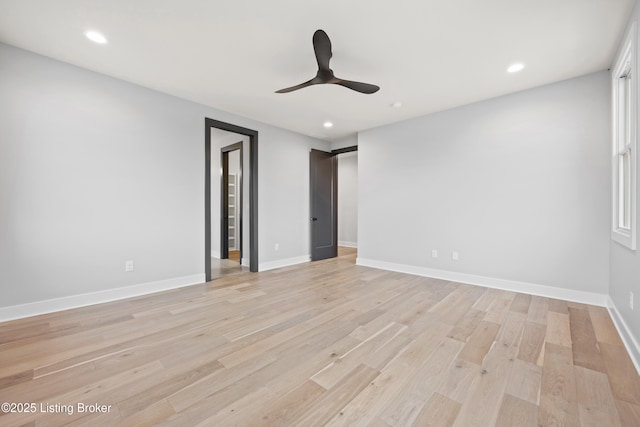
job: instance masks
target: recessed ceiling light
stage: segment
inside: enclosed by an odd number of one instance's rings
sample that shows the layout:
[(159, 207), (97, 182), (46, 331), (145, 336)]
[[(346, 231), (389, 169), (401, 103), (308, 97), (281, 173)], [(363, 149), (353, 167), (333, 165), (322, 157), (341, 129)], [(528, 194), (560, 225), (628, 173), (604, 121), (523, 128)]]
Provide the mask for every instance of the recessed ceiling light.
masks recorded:
[(390, 106), (394, 108), (398, 108), (402, 107), (402, 102), (398, 101), (395, 102), (391, 104), (392, 105)]
[(101, 44), (105, 44), (108, 42), (107, 41), (106, 37), (102, 34), (96, 31), (88, 31), (84, 34), (88, 39), (96, 43)]
[(329, 121), (325, 121), (323, 125), (325, 128), (329, 128), (333, 127), (333, 123)]
[(515, 73), (521, 71), (525, 67), (523, 63), (514, 63), (508, 67), (507, 72), (511, 73)]

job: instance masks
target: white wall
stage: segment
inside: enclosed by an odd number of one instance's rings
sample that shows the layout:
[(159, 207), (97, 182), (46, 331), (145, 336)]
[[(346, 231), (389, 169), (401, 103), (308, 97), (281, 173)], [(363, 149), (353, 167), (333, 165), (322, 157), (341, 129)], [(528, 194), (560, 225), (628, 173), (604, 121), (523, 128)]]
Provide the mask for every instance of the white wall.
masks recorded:
[[(624, 337), (632, 351), (637, 367), (640, 372), (640, 250), (633, 251), (611, 240), (610, 255), (611, 270), (610, 275), (610, 297), (615, 307), (614, 316), (620, 316), (615, 320), (626, 325), (625, 331), (627, 335)], [(640, 23), (640, 10), (637, 3), (630, 18), (630, 23), (636, 21), (636, 28)], [(638, 47), (639, 43), (637, 39), (635, 56), (636, 60), (635, 70), (640, 70), (640, 64)], [(640, 201), (640, 174), (636, 174), (636, 182), (637, 200)], [(629, 292), (634, 292), (635, 311), (629, 307)], [(640, 208), (635, 211), (638, 217), (636, 224), (640, 225)], [(637, 83), (633, 88), (638, 91)], [(611, 144), (611, 136), (608, 143)], [(608, 182), (612, 182), (610, 177)]]
[[(311, 147), (328, 150), (328, 143), (173, 97), (8, 46), (0, 44), (0, 242), (0, 307), (169, 280), (173, 284), (190, 282), (204, 275), (204, 122), (206, 117), (257, 130), (259, 134), (259, 253), (261, 266), (309, 257), (308, 151)], [(135, 260), (135, 272), (124, 273), (124, 260)], [(274, 242), (280, 242), (280, 251), (274, 251)]]
[(337, 156), (338, 164), (338, 236), (339, 246), (357, 247), (357, 173), (358, 153), (355, 151), (340, 154)]
[[(440, 270), (477, 276), (605, 295), (608, 290), (608, 232), (610, 189), (609, 143), (610, 137), (610, 101), (609, 73), (602, 72), (362, 132), (358, 135), (358, 232), (359, 262), (414, 267), (421, 271)], [(459, 262), (451, 261), (452, 251), (459, 251)], [(431, 249), (439, 250), (439, 259), (431, 258)]]

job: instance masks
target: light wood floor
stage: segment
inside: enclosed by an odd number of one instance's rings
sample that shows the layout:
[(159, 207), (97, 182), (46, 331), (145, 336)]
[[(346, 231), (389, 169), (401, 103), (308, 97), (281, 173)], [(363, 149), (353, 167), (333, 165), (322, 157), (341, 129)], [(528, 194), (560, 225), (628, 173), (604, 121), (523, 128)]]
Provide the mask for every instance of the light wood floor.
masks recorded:
[(240, 251), (238, 250), (229, 250), (228, 256), (230, 260), (237, 261), (235, 262), (240, 262)]
[(640, 380), (604, 308), (354, 266), (354, 250), (342, 250), (339, 258), (255, 274), (230, 276), (202, 285), (100, 305), (0, 324), (0, 402), (74, 405), (78, 403), (112, 405), (108, 414), (14, 413), (0, 415), (0, 425), (84, 425), (341, 426), (579, 426), (640, 426)]
[(228, 276), (246, 273), (249, 273), (249, 268), (240, 264), (239, 257), (239, 251), (229, 251), (229, 258), (225, 259), (211, 258), (211, 276), (212, 280), (219, 279)]

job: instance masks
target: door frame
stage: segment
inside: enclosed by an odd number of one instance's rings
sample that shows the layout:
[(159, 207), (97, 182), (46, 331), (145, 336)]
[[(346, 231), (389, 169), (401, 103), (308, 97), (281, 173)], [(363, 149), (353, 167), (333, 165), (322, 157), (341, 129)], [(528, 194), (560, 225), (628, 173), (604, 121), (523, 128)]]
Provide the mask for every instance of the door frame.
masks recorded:
[(228, 189), (229, 179), (228, 173), (229, 165), (229, 153), (233, 151), (239, 150), (240, 176), (238, 187), (236, 190), (236, 214), (238, 218), (237, 224), (239, 225), (235, 238), (239, 244), (240, 256), (240, 263), (242, 266), (243, 244), (243, 228), (242, 226), (243, 214), (243, 142), (241, 141), (221, 148), (221, 157), (222, 169), (220, 198), (221, 206), (220, 229), (220, 259), (227, 259), (229, 255), (229, 236), (228, 207), (229, 187)]
[[(338, 202), (338, 174), (337, 155), (323, 150), (310, 149), (310, 185), (310, 239), (310, 257), (311, 261), (333, 258), (337, 256), (338, 246), (338, 212), (337, 208)], [(331, 239), (333, 243), (331, 246), (323, 246), (320, 250), (320, 247), (316, 246), (317, 240), (316, 221), (319, 219), (315, 216), (318, 215), (315, 204), (316, 199), (315, 194), (316, 171), (314, 159), (320, 155), (331, 162), (331, 206), (329, 218), (331, 225)]]
[(350, 146), (338, 149), (335, 149), (331, 151), (331, 154), (337, 155), (349, 152), (358, 151), (358, 147), (357, 145), (355, 146)]
[[(333, 257), (337, 256), (338, 240), (337, 236), (339, 223), (337, 204), (338, 198), (338, 166), (337, 161), (339, 153), (340, 154), (351, 152), (358, 151), (358, 145), (354, 145), (332, 150), (329, 152), (325, 152), (322, 150), (313, 149), (310, 151), (320, 151), (332, 155), (336, 163), (334, 166), (333, 181), (334, 179), (335, 198), (334, 209), (332, 209), (332, 220), (335, 225), (335, 230), (331, 231), (335, 233), (334, 237), (336, 245), (336, 253)], [(313, 216), (314, 212), (313, 197), (312, 191), (313, 193), (312, 176), (313, 172), (310, 168), (310, 218), (312, 222), (314, 221)], [(311, 259), (313, 262), (313, 244), (314, 240), (313, 235), (313, 223), (310, 226), (310, 251)]]
[(249, 268), (251, 272), (258, 272), (258, 158), (258, 132), (254, 130), (205, 117), (205, 195), (205, 243), (204, 247), (205, 255), (205, 276), (207, 282), (211, 280), (211, 232), (212, 228), (211, 219), (211, 128), (214, 128), (244, 135), (249, 137), (249, 246), (250, 265)]

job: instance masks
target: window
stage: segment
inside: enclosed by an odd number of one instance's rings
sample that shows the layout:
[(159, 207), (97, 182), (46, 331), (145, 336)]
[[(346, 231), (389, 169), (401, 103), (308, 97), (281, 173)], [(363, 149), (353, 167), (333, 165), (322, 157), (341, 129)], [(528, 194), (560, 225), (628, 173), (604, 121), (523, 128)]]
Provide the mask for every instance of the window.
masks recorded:
[(612, 74), (613, 115), (612, 174), (613, 187), (612, 208), (612, 239), (634, 250), (636, 249), (636, 163), (637, 96), (637, 89), (635, 81), (635, 65), (636, 26), (633, 22), (626, 37)]

